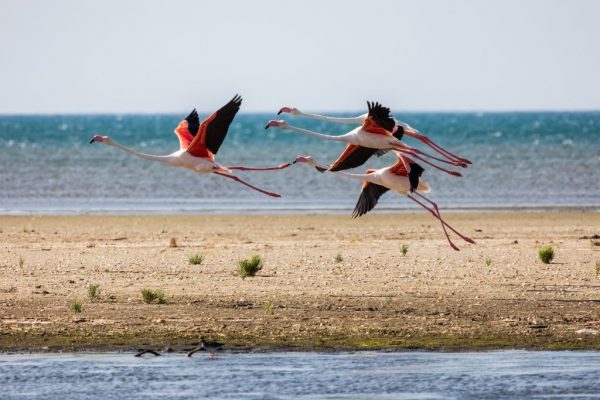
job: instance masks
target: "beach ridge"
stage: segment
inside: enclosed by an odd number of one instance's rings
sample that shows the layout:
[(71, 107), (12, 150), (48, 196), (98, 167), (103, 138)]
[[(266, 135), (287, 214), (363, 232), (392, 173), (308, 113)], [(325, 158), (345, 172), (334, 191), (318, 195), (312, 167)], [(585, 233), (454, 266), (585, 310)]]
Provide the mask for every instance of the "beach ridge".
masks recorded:
[[(438, 224), (428, 215), (369, 215), (358, 220), (338, 215), (200, 216), (0, 216), (0, 351), (113, 350), (153, 347), (190, 348), (202, 336), (223, 342), (231, 349), (294, 350), (337, 349), (433, 349), (464, 350), (506, 348), (561, 349), (600, 349), (600, 294), (600, 284), (596, 264), (600, 258), (600, 213), (572, 210), (568, 212), (503, 212), (446, 214), (447, 220), (478, 243), (472, 246), (460, 241), (461, 252), (449, 249)], [(237, 260), (260, 254), (265, 264), (255, 277), (239, 278)], [(164, 292), (166, 304), (145, 304), (140, 291), (146, 288)], [(552, 246), (557, 255), (551, 264), (542, 264), (537, 253), (541, 246)], [(201, 253), (201, 263), (190, 264), (189, 257)], [(88, 292), (91, 284), (99, 287), (94, 299)], [(73, 302), (79, 302), (82, 312), (73, 311)], [(400, 250), (407, 245), (406, 256)]]

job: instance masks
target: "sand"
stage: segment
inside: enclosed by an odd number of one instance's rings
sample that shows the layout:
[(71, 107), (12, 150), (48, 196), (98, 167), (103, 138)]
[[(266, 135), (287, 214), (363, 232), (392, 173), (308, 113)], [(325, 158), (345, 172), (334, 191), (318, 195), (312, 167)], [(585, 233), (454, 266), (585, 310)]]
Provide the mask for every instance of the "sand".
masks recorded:
[[(103, 350), (171, 347), (175, 349), (189, 349), (201, 335), (225, 342), (229, 348), (261, 349), (408, 348), (459, 349), (521, 348), (600, 348), (600, 299), (600, 277), (596, 276), (600, 254), (600, 214), (591, 212), (495, 212), (446, 214), (447, 220), (478, 243), (472, 246), (456, 238), (460, 252), (451, 251), (436, 220), (428, 215), (370, 215), (354, 221), (350, 216), (0, 216), (0, 350)], [(265, 266), (255, 277), (239, 278), (237, 260), (261, 254)], [(167, 304), (147, 304), (142, 301), (141, 289), (163, 290)], [(538, 257), (538, 248), (551, 245), (557, 254), (552, 264), (543, 264)], [(200, 265), (189, 264), (188, 256), (199, 252), (205, 257)], [(88, 285), (99, 284), (99, 297), (89, 299)], [(74, 301), (80, 301), (82, 310), (79, 314), (71, 308)], [(401, 245), (409, 246), (406, 255), (401, 254)], [(173, 237), (178, 247), (170, 247)]]

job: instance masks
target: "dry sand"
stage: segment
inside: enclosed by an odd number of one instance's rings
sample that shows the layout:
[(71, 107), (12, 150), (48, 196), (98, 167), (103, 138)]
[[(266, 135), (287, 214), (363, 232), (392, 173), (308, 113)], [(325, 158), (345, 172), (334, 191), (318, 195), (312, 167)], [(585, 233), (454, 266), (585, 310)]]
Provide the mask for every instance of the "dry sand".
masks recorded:
[[(447, 214), (448, 221), (478, 243), (472, 246), (456, 239), (460, 252), (450, 250), (437, 223), (428, 215), (373, 215), (354, 220), (347, 216), (82, 216), (0, 217), (0, 350), (105, 349), (151, 347), (189, 348), (200, 335), (245, 348), (432, 348), (455, 349), (494, 348), (600, 348), (600, 336), (576, 332), (585, 328), (600, 330), (600, 278), (597, 273), (600, 251), (600, 214), (591, 212), (543, 212), (537, 213), (484, 213)], [(264, 268), (256, 276), (242, 280), (237, 274), (237, 260), (258, 254), (264, 257)], [(167, 304), (145, 304), (140, 293), (142, 288), (159, 289), (165, 293)], [(538, 259), (538, 248), (550, 244), (556, 251), (555, 261), (547, 266)], [(95, 302), (88, 298), (88, 285), (99, 284), (100, 296)], [(201, 265), (191, 265), (187, 258), (196, 252), (205, 255)], [(81, 301), (82, 313), (75, 313), (70, 307), (75, 298)], [(399, 249), (408, 244), (408, 252), (404, 257)], [(170, 247), (171, 237), (176, 239), (177, 247)]]

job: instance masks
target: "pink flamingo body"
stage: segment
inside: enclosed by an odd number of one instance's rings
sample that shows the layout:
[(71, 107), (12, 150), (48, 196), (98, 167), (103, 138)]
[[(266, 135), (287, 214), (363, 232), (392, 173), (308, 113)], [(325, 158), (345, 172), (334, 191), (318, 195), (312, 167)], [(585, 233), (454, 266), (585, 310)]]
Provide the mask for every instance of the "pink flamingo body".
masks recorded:
[[(368, 169), (365, 174), (353, 174), (342, 171), (326, 171), (363, 182), (360, 195), (353, 213), (353, 217), (360, 217), (373, 209), (382, 195), (390, 189), (412, 200), (432, 214), (440, 222), (447, 240), (451, 248), (458, 251), (458, 247), (453, 243), (448, 234), (446, 228), (453, 232), (466, 242), (474, 244), (473, 240), (461, 234), (441, 217), (437, 204), (422, 194), (430, 191), (430, 186), (424, 181), (418, 179), (423, 169), (403, 154), (396, 152), (398, 160), (394, 165), (377, 170)], [(320, 166), (310, 156), (300, 156), (293, 163), (305, 163), (314, 167)], [(416, 175), (411, 172), (416, 172), (417, 181), (413, 180)], [(431, 205), (425, 204), (423, 200)]]
[[(395, 133), (398, 129), (402, 129), (404, 134), (420, 141), (427, 145), (452, 163), (456, 165), (464, 167), (472, 162), (467, 159), (457, 156), (438, 145), (430, 139), (408, 124), (394, 119), (394, 125), (390, 132)], [(285, 113), (295, 116), (301, 116), (311, 119), (334, 123), (349, 124), (363, 124), (366, 118), (368, 118), (369, 113), (354, 117), (347, 118), (339, 117), (330, 117), (317, 114), (305, 113), (294, 107), (284, 107), (279, 110), (278, 114)]]
[(283, 169), (289, 167), (291, 163), (286, 163), (275, 167), (261, 168), (238, 166), (223, 166), (215, 161), (215, 156), (227, 134), (228, 128), (240, 107), (242, 99), (236, 95), (231, 101), (210, 116), (200, 124), (197, 112), (193, 110), (185, 119), (180, 122), (174, 132), (179, 137), (180, 149), (168, 155), (151, 155), (135, 151), (116, 142), (108, 136), (94, 135), (89, 143), (99, 142), (119, 149), (125, 152), (147, 160), (160, 162), (169, 166), (186, 168), (201, 174), (213, 173), (233, 180), (259, 192), (274, 197), (280, 197), (279, 194), (263, 190), (248, 183), (236, 176), (232, 175), (232, 170), (251, 171), (266, 171)]

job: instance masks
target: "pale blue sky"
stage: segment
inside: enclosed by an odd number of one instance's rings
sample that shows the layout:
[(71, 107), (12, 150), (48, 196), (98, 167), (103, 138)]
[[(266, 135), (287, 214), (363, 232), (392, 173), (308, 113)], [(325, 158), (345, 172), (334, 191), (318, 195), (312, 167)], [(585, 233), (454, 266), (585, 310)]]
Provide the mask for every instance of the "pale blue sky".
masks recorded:
[(192, 106), (209, 112), (239, 92), (244, 98), (243, 111), (274, 111), (286, 104), (309, 110), (360, 110), (368, 99), (378, 100), (398, 110), (435, 111), (458, 110), (600, 110), (600, 1), (567, 0), (435, 1), (340, 0), (164, 1), (0, 0), (0, 113), (187, 112)]

